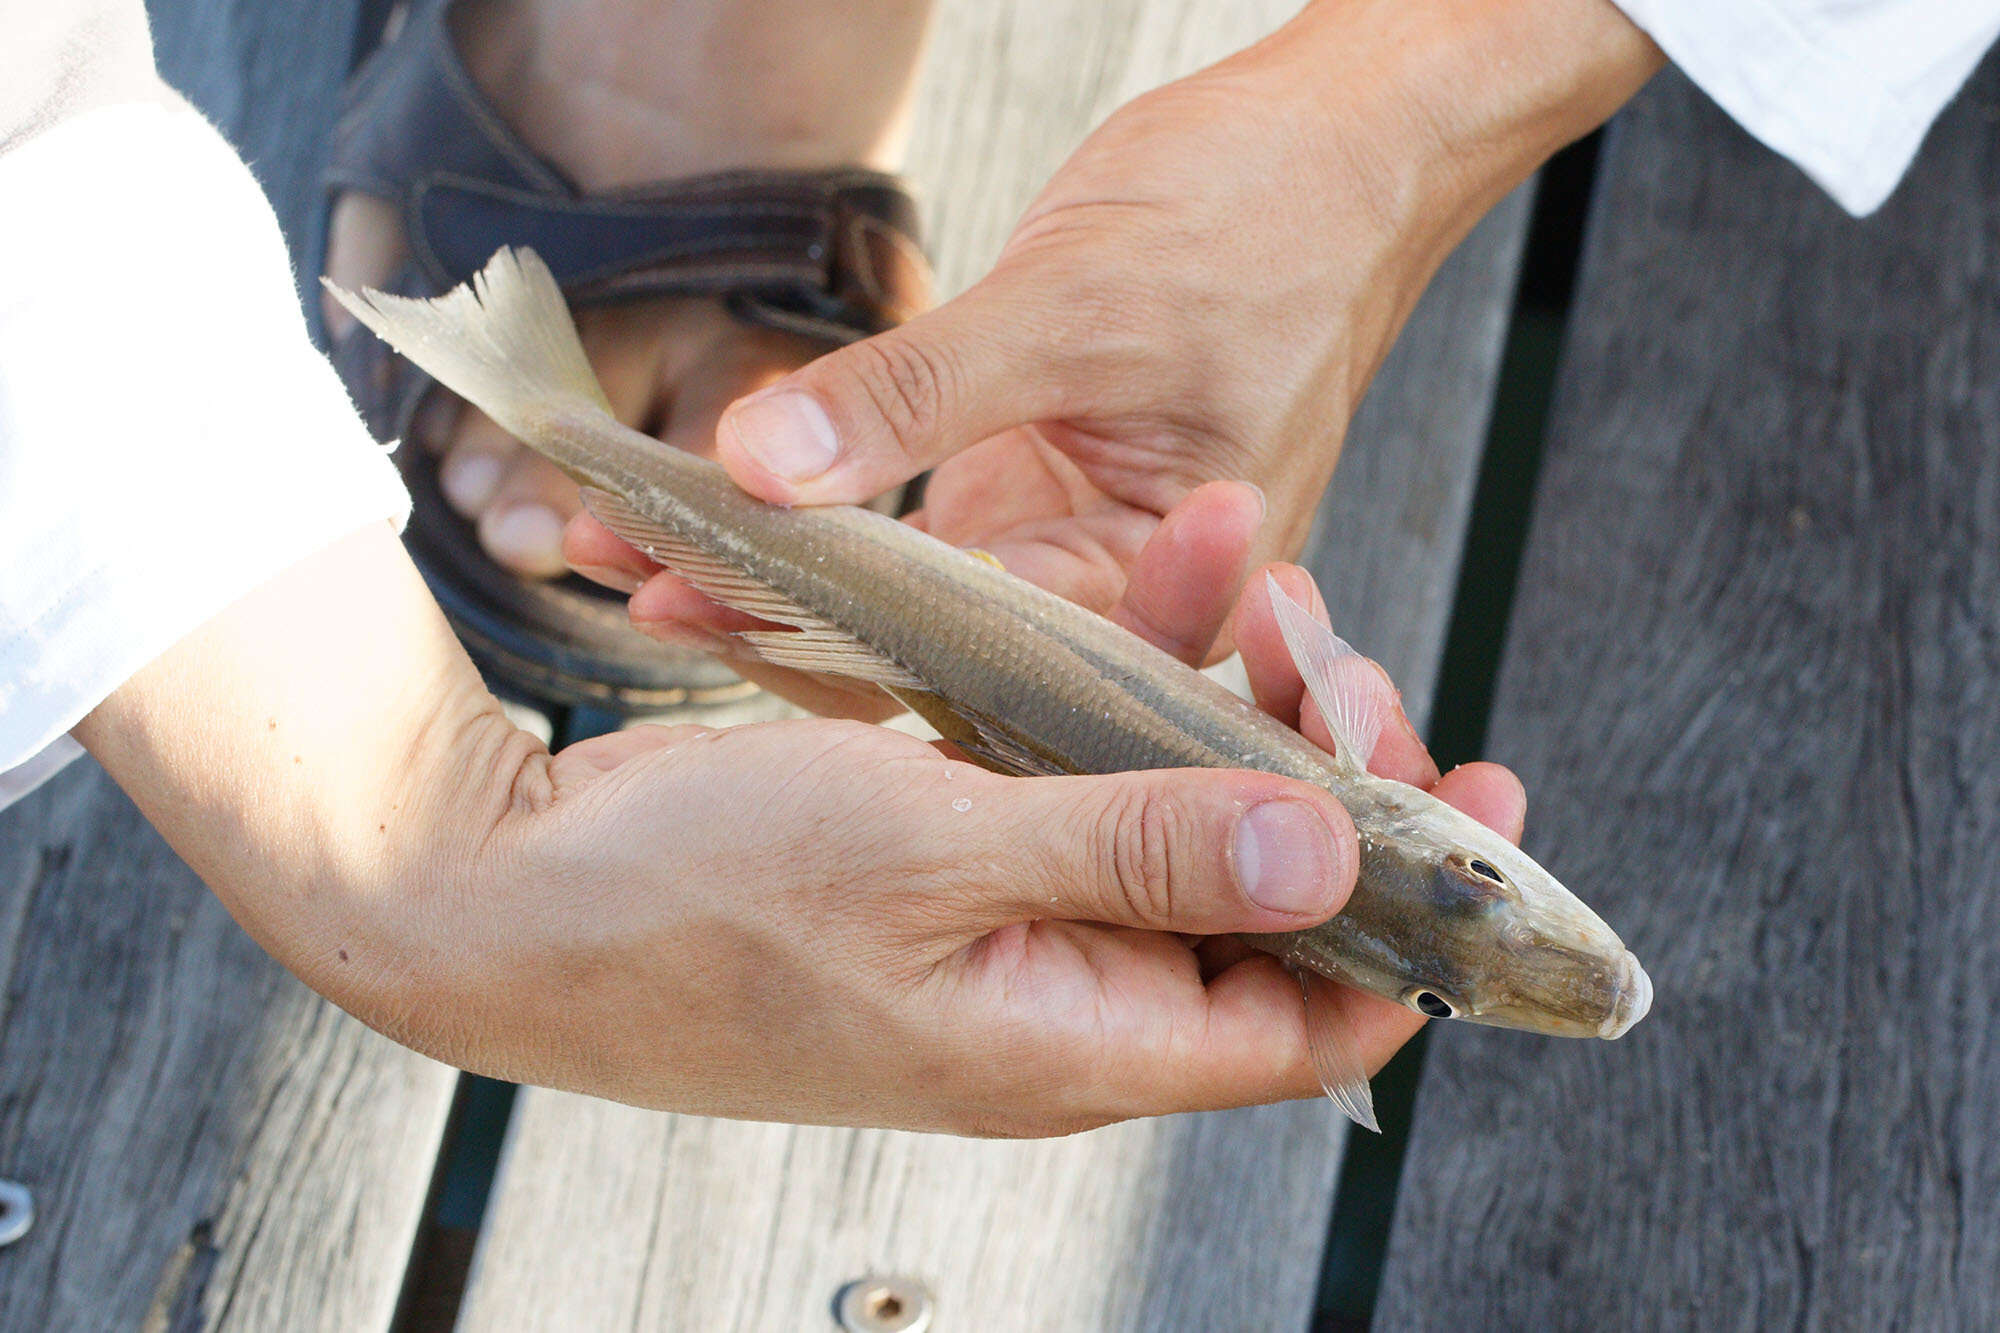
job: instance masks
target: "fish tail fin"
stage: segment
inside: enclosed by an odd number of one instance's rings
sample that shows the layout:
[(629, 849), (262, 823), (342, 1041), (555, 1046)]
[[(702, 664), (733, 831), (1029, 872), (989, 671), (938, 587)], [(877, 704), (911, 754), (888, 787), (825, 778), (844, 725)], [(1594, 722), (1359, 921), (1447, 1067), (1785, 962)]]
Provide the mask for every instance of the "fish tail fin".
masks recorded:
[(512, 434), (530, 440), (545, 434), (553, 418), (583, 414), (611, 416), (611, 408), (591, 368), (564, 297), (552, 273), (531, 249), (501, 248), (472, 280), (432, 299), (415, 299), (369, 290), (353, 294), (323, 279), (326, 289), (363, 324), (444, 385), (481, 409)]

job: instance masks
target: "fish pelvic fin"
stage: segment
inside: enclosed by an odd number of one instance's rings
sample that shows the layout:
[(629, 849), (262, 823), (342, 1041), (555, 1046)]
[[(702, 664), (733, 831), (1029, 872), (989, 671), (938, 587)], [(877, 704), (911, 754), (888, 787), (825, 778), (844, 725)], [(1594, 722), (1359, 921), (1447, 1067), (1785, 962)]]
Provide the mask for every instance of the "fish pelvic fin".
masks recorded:
[(501, 248), (472, 280), (432, 299), (416, 299), (370, 290), (353, 294), (322, 278), (327, 291), (363, 324), (445, 386), (480, 408), (510, 433), (528, 440), (542, 434), (551, 418), (579, 412), (609, 416), (613, 413), (591, 368), (563, 294), (552, 273), (531, 249)]
[(1289, 965), (1302, 986), (1308, 1049), (1315, 1072), (1326, 1095), (1339, 1110), (1361, 1127), (1380, 1134), (1367, 1072), (1350, 1021), (1339, 1002), (1339, 984), (1295, 963)]

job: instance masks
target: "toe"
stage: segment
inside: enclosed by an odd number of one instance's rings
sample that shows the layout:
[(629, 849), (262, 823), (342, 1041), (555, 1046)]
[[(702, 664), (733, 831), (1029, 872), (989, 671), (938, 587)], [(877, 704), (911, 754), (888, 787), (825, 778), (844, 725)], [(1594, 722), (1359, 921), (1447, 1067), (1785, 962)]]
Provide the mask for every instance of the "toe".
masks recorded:
[(483, 414), (472, 409), (460, 413), (459, 427), (439, 465), (439, 486), (450, 506), (463, 517), (476, 520), (481, 518), (498, 495), (525, 451), (521, 445)]
[(529, 502), (496, 504), (482, 515), (478, 525), (480, 540), (487, 553), (500, 565), (533, 579), (559, 577), (566, 569), (561, 556), (562, 520), (546, 505)]
[[(348, 291), (384, 286), (393, 278), (408, 254), (399, 211), (386, 200), (351, 192), (336, 202), (330, 218), (325, 271), (328, 278)], [(354, 317), (328, 294), (322, 293), (322, 307), (328, 332), (338, 337), (354, 325)]]
[(674, 379), (671, 411), (666, 415), (663, 439), (681, 448), (711, 459), (716, 453), (716, 426), (729, 404), (784, 377), (811, 359), (819, 349), (806, 340), (776, 331), (754, 328), (731, 322), (702, 337), (679, 364), (668, 368)]
[(549, 578), (563, 574), (567, 569), (562, 550), (564, 526), (580, 507), (576, 485), (541, 457), (520, 450), (508, 464), (493, 496), (480, 513), (477, 530), (483, 547), (497, 563), (526, 577)]

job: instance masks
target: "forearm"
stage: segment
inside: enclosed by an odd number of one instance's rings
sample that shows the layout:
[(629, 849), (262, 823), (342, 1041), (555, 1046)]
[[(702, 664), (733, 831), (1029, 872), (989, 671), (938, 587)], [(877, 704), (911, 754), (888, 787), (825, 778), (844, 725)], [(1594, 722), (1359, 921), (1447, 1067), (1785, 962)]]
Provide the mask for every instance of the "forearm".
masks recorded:
[(376, 524), (295, 565), (206, 623), (124, 684), (78, 726), (75, 733), (256, 939), (319, 990), (365, 1010), (421, 961), (408, 953), (412, 921), (437, 917), (466, 886), (436, 868), (474, 865), (480, 844), (515, 799), (515, 780), (542, 747), (506, 720), (453, 637), (387, 524)]

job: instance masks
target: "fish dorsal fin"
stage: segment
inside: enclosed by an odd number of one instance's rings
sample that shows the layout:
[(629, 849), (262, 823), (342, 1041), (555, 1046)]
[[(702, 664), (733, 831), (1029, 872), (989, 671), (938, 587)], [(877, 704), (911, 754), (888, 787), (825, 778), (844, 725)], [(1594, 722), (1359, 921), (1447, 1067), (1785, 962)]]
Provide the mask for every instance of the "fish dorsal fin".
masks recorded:
[(1326, 1095), (1351, 1121), (1372, 1132), (1380, 1133), (1368, 1077), (1349, 1019), (1338, 1002), (1339, 984), (1295, 963), (1289, 966), (1300, 981), (1303, 994), (1305, 1024), (1308, 1047), (1314, 1070)]
[(611, 493), (587, 486), (581, 491), (586, 508), (609, 530), (716, 601), (760, 618), (791, 626), (788, 630), (747, 630), (736, 636), (773, 665), (869, 681), (890, 690), (925, 688), (924, 682), (892, 659), (736, 567), (672, 533)]
[(1365, 771), (1387, 718), (1389, 706), (1370, 662), (1286, 595), (1272, 576), (1266, 575), (1267, 591), (1273, 612), (1290, 654), (1335, 743), (1334, 763), (1357, 773)]

